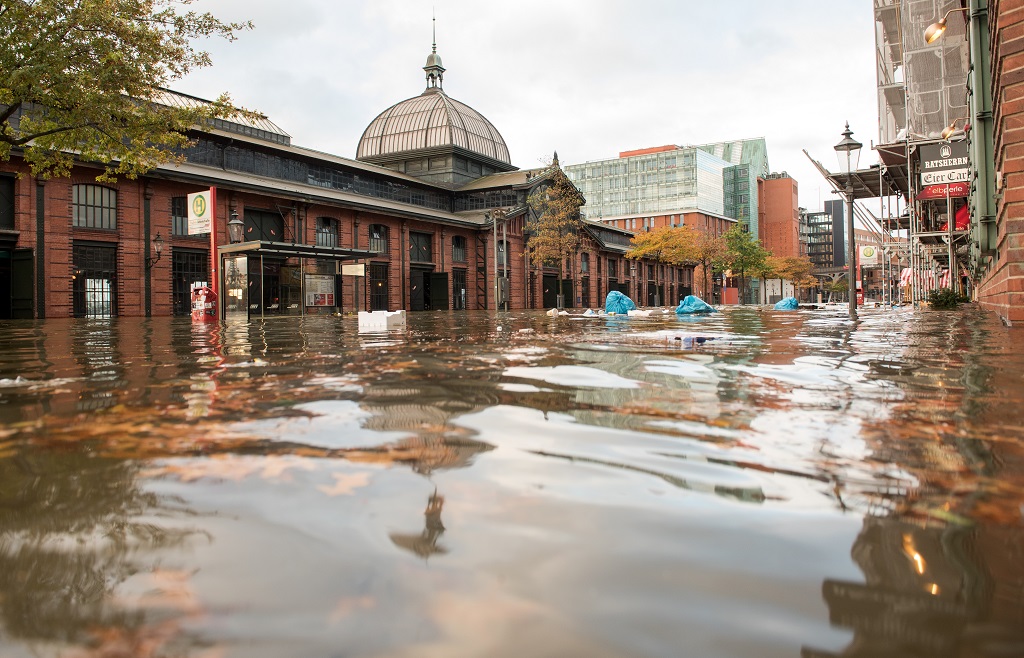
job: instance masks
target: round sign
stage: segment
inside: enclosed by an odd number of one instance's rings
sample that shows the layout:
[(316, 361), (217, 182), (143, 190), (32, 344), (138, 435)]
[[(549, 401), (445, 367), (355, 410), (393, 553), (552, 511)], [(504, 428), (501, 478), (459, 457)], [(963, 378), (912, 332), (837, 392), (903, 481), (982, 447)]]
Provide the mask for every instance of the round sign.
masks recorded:
[(202, 217), (205, 213), (207, 209), (207, 202), (205, 197), (201, 195), (194, 197), (192, 205), (193, 214), (198, 217)]
[(870, 246), (864, 247), (862, 252), (863, 256), (869, 258), (875, 256), (875, 248)]

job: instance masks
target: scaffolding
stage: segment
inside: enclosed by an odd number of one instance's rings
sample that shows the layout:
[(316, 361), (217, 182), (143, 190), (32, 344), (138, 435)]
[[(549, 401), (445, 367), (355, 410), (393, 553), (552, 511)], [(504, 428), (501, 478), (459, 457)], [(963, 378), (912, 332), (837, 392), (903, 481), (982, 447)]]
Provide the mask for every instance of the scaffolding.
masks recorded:
[[(902, 167), (907, 185), (901, 192), (906, 202), (905, 212), (891, 212), (882, 200), (880, 227), (890, 243), (894, 235), (906, 236), (907, 267), (901, 271), (901, 278), (910, 290), (909, 300), (915, 302), (925, 299), (930, 290), (941, 285), (962, 293), (961, 276), (969, 256), (969, 223), (956, 221), (957, 212), (964, 205), (967, 188), (954, 177), (939, 183), (926, 180), (926, 163), (933, 162), (935, 157), (927, 155), (934, 150), (959, 151), (963, 143), (947, 142), (943, 132), (968, 118), (967, 80), (969, 69), (969, 45), (967, 39), (967, 21), (962, 0), (874, 0), (879, 119), (879, 156), (885, 168)], [(930, 44), (923, 38), (927, 27), (949, 13), (944, 36)], [(949, 139), (964, 140), (964, 131), (954, 131)]]

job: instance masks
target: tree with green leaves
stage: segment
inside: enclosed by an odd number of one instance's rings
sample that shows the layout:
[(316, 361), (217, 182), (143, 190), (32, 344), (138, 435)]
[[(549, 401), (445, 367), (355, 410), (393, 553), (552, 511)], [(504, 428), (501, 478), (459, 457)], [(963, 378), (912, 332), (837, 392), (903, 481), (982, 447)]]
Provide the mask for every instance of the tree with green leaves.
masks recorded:
[(560, 295), (563, 288), (563, 278), (566, 259), (578, 251), (581, 241), (583, 222), (580, 209), (585, 202), (585, 198), (561, 170), (557, 168), (549, 185), (539, 187), (527, 199), (531, 210), (525, 229), (529, 236), (527, 247), (531, 263), (541, 267), (551, 264), (558, 264), (558, 289)]
[(0, 0), (0, 160), (5, 161), (18, 151), (35, 175), (49, 178), (68, 175), (76, 159), (103, 164), (100, 180), (112, 180), (120, 174), (131, 178), (177, 158), (180, 149), (188, 144), (187, 130), (216, 118), (230, 118), (247, 113), (232, 106), (227, 94), (210, 103), (169, 103), (166, 87), (195, 69), (211, 66), (210, 54), (196, 48), (193, 41), (214, 36), (233, 40), (237, 31), (251, 28), (251, 23), (224, 23), (210, 14), (186, 9), (194, 0)]
[(728, 252), (726, 258), (729, 268), (739, 273), (741, 290), (741, 303), (745, 302), (746, 297), (745, 292), (746, 278), (747, 273), (755, 273), (764, 266), (764, 262), (770, 253), (761, 245), (760, 241), (741, 224), (736, 224), (723, 234)]

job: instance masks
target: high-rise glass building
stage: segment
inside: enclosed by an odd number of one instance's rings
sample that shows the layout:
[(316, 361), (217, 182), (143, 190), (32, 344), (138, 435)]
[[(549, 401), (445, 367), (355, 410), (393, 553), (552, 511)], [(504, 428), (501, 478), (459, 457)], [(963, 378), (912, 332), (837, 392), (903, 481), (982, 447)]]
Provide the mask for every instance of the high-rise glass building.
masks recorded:
[(693, 146), (670, 145), (620, 153), (618, 158), (565, 166), (564, 171), (587, 198), (586, 212), (589, 219), (614, 223), (628, 229), (652, 228), (658, 225), (681, 225), (683, 215), (693, 213), (740, 222), (756, 235), (758, 231), (758, 203), (757, 180), (769, 174), (766, 143), (763, 137)]

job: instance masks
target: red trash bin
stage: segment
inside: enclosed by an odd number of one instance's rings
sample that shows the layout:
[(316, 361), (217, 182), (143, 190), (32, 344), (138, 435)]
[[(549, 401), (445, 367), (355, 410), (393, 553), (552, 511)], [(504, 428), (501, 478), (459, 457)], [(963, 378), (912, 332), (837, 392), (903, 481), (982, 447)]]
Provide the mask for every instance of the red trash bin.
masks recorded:
[(217, 312), (216, 305), (216, 294), (213, 290), (206, 286), (197, 286), (192, 289), (192, 322), (216, 321)]

